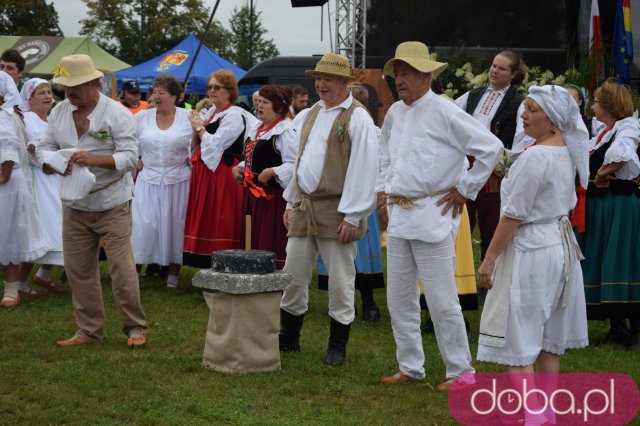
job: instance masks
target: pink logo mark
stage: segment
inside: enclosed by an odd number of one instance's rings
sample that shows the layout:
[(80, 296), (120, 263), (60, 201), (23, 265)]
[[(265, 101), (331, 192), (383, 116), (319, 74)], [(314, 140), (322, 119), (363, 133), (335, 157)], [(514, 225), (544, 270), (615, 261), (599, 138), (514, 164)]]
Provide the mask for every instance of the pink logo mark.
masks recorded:
[(527, 420), (562, 425), (624, 425), (635, 418), (640, 407), (640, 392), (634, 380), (627, 375), (619, 373), (569, 373), (553, 374), (543, 373), (521, 374), (495, 373), (478, 373), (461, 378), (464, 382), (472, 383), (475, 378), (475, 384), (455, 387), (449, 393), (449, 409), (455, 419), (464, 425), (519, 424), (526, 416)]

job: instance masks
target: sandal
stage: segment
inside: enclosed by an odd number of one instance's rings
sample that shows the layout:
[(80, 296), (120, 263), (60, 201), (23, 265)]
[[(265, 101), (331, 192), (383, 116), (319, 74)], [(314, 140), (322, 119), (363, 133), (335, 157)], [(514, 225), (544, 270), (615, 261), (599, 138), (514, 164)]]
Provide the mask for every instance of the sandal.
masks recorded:
[(16, 306), (20, 303), (20, 299), (19, 295), (15, 297), (16, 298), (9, 296), (4, 296), (0, 302), (0, 306), (5, 307), (12, 307)]
[(28, 297), (32, 299), (37, 299), (43, 296), (28, 286), (26, 290), (20, 290), (17, 292), (21, 295), (19, 296)]
[(33, 283), (45, 288), (46, 289), (51, 292), (56, 293), (64, 293), (66, 290), (52, 281), (47, 281), (41, 278), (36, 275), (35, 274), (32, 278)]

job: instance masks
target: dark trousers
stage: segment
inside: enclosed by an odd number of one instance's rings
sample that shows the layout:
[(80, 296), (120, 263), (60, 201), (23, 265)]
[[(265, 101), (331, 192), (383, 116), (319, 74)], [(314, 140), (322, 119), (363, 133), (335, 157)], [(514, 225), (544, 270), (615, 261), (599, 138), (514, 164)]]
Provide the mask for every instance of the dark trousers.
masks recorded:
[(466, 204), (468, 211), (470, 223), (470, 228), (472, 232), (476, 224), (476, 216), (478, 226), (480, 231), (481, 241), (481, 260), (483, 260), (492, 238), (500, 218), (500, 196), (499, 192), (487, 192), (484, 187), (478, 194), (475, 201), (469, 199)]

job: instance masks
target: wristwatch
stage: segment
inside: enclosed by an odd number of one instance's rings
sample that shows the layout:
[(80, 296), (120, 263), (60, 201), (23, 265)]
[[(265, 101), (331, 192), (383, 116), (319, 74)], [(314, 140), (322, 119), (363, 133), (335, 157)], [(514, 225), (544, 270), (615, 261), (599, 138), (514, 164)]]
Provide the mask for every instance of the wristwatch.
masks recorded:
[(200, 133), (201, 131), (205, 129), (205, 127), (201, 126), (199, 127), (198, 127), (195, 129), (196, 133)]

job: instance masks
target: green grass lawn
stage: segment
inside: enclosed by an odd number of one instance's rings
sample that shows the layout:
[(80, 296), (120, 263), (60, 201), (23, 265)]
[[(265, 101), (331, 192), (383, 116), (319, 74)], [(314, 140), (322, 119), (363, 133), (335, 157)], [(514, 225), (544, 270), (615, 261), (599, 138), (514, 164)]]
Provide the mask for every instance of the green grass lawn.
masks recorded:
[[(150, 325), (147, 347), (133, 350), (127, 347), (120, 320), (113, 303), (108, 275), (104, 263), (102, 276), (107, 313), (106, 336), (104, 343), (59, 349), (54, 343), (56, 339), (70, 337), (75, 331), (70, 293), (47, 296), (41, 300), (28, 301), (13, 309), (0, 308), (0, 425), (80, 424), (85, 425), (117, 424), (170, 425), (174, 424), (311, 425), (437, 425), (456, 424), (447, 409), (447, 396), (434, 391), (434, 386), (444, 380), (444, 368), (432, 334), (424, 337), (427, 379), (399, 386), (385, 386), (379, 383), (380, 377), (397, 371), (395, 348), (383, 291), (376, 291), (376, 298), (383, 312), (382, 321), (367, 325), (358, 319), (354, 322), (345, 366), (328, 367), (320, 363), (326, 348), (329, 320), (325, 293), (311, 285), (309, 311), (306, 317), (301, 340), (302, 353), (282, 355), (282, 370), (274, 373), (231, 375), (206, 370), (200, 366), (209, 311), (200, 292), (189, 285), (194, 269), (183, 268), (178, 293), (168, 293), (160, 278), (141, 278), (142, 303)], [(625, 351), (620, 347), (594, 345), (582, 350), (571, 351), (562, 358), (564, 372), (624, 372), (638, 381), (640, 377), (640, 352)], [(479, 312), (466, 312), (471, 324), (470, 339), (472, 354), (476, 353), (479, 321)], [(605, 337), (608, 328), (604, 322), (590, 322), (590, 339), (595, 342)], [(500, 366), (475, 362), (478, 371), (503, 371)]]

